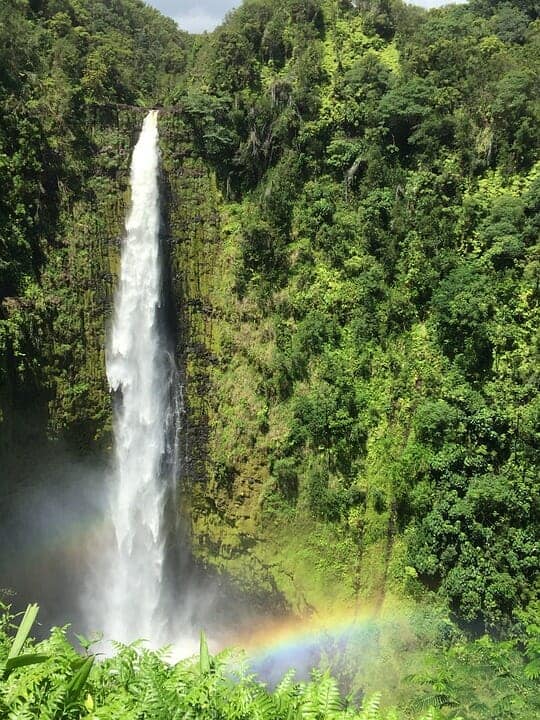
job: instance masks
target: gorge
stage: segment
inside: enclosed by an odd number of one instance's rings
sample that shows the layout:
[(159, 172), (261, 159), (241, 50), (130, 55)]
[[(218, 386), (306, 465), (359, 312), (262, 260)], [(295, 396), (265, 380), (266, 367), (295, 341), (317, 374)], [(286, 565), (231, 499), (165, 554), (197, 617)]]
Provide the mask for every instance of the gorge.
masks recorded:
[[(342, 712), (381, 692), (382, 712), (412, 718), (433, 704), (432, 716), (528, 720), (536, 717), (539, 537), (539, 195), (538, 13), (534, 3), (473, 1), (427, 12), (396, 0), (351, 2), (344, 0), (246, 0), (214, 33), (193, 37), (137, 0), (7, 0), (0, 8), (0, 510), (0, 600), (16, 610), (38, 601), (45, 644), (53, 624), (121, 640), (150, 639), (155, 647), (204, 628), (219, 644), (240, 643), (256, 656), (256, 669), (273, 682), (290, 666), (306, 672), (322, 658), (340, 681)], [(158, 656), (133, 661), (122, 651), (90, 676), (90, 695), (105, 704), (108, 662), (116, 674), (127, 662), (134, 678)], [(11, 629), (0, 636), (0, 664), (7, 655)], [(16, 707), (1, 686), (0, 712)]]

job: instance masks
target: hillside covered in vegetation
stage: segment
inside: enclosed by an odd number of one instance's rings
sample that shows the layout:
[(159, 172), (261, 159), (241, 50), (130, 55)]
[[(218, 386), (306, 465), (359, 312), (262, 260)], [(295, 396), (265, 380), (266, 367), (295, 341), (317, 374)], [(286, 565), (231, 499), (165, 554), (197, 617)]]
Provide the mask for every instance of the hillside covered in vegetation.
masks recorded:
[[(107, 457), (111, 443), (111, 404), (104, 371), (104, 346), (126, 204), (128, 159), (146, 107), (160, 106), (164, 231), (169, 251), (170, 285), (186, 404), (182, 509), (194, 558), (222, 573), (259, 601), (300, 617), (369, 611), (379, 617), (407, 617), (402, 645), (381, 646), (393, 671), (362, 675), (356, 686), (401, 699), (402, 657), (430, 658), (430, 670), (415, 677), (426, 697), (451, 717), (533, 719), (537, 708), (539, 600), (540, 296), (540, 25), (537, 2), (476, 0), (427, 12), (396, 0), (247, 0), (212, 34), (191, 37), (138, 0), (5, 0), (0, 7), (0, 454), (2, 494), (32, 483), (60, 451), (90, 458)], [(144, 656), (159, 682), (170, 672), (153, 656)], [(463, 704), (471, 682), (481, 689), (475, 703)], [(266, 717), (262, 714), (229, 714), (217, 709), (212, 717)], [(140, 662), (123, 650), (118, 668)]]
[(198, 486), (193, 522), (204, 552), (220, 554), (223, 565), (252, 576), (266, 571), (296, 606), (324, 604), (324, 588), (331, 586), (346, 603), (357, 594), (381, 599), (385, 588), (407, 583), (439, 593), (462, 619), (484, 629), (508, 629), (515, 611), (534, 598), (538, 557), (538, 215), (539, 181), (538, 26), (527, 5), (474, 4), (425, 12), (396, 3), (247, 3), (201, 48), (195, 68), (173, 98), (186, 109), (178, 121), (188, 125), (195, 148), (215, 169), (223, 191), (221, 261), (209, 294), (215, 318), (209, 345), (216, 361), (209, 374), (217, 395), (210, 409), (210, 485)]

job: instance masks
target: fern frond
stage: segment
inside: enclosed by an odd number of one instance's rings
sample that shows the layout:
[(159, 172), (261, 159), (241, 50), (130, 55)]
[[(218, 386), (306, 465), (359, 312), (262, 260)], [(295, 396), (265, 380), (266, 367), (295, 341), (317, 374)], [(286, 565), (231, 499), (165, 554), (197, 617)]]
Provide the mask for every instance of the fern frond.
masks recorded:
[(342, 708), (341, 698), (337, 682), (332, 678), (328, 676), (321, 681), (318, 690), (318, 697), (319, 711), (323, 717), (329, 716), (333, 713), (339, 712)]
[(360, 715), (358, 720), (379, 720), (380, 717), (379, 708), (380, 710), (381, 694), (377, 693), (372, 696), (364, 701)]

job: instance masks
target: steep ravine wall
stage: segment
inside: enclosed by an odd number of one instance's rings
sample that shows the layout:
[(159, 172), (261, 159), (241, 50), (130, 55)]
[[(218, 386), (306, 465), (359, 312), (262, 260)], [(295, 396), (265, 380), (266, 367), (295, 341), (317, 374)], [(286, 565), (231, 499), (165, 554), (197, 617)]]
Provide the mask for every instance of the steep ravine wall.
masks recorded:
[[(167, 113), (160, 118), (160, 143), (162, 155), (163, 225), (178, 366), (184, 389), (184, 412), (181, 443), (184, 460), (182, 476), (182, 511), (191, 529), (191, 547), (197, 560), (232, 578), (241, 589), (258, 598), (268, 597), (273, 605), (303, 613), (355, 605), (360, 585), (373, 598), (384, 584), (389, 548), (385, 531), (371, 549), (363, 579), (358, 577), (360, 552), (352, 534), (335, 525), (313, 520), (307, 508), (284, 506), (272, 513), (272, 504), (279, 495), (271, 469), (271, 451), (285, 439), (291, 416), (286, 404), (271, 405), (261, 389), (263, 375), (273, 363), (276, 330), (271, 319), (263, 316), (255, 301), (234, 291), (241, 262), (242, 220), (248, 206), (227, 201), (212, 171), (197, 157), (181, 115)], [(28, 356), (34, 357), (35, 376), (17, 375), (17, 358), (11, 358), (11, 382), (3, 389), (4, 442), (9, 433), (15, 438), (4, 455), (12, 460), (11, 484), (19, 485), (22, 479), (35, 482), (36, 463), (47, 471), (66, 454), (107, 458), (111, 445), (111, 404), (105, 376), (104, 353), (106, 332), (110, 317), (124, 218), (129, 199), (128, 178), (130, 153), (140, 128), (141, 114), (127, 109), (96, 116), (92, 134), (95, 152), (83, 194), (75, 200), (66, 197), (61, 209), (62, 232), (48, 248), (39, 289), (26, 301), (31, 307), (22, 330), (28, 331)]]
[(71, 457), (105, 451), (110, 445), (110, 402), (104, 371), (104, 345), (106, 329), (112, 306), (113, 283), (128, 192), (128, 172), (130, 151), (138, 120), (127, 113), (108, 111), (96, 112), (89, 134), (88, 157), (81, 157), (81, 190), (76, 194), (60, 187), (57, 236), (43, 238), (43, 259), (36, 280), (30, 280), (23, 297), (4, 299), (1, 312), (10, 325), (12, 340), (3, 359), (7, 369), (6, 380), (0, 389), (1, 429), (2, 440), (0, 451), (9, 485), (17, 486), (24, 480), (30, 480), (49, 463), (62, 463), (58, 456), (66, 451)]
[(265, 409), (257, 395), (256, 374), (249, 367), (238, 362), (245, 350), (262, 346), (257, 311), (246, 302), (240, 302), (234, 293), (235, 272), (238, 265), (239, 225), (235, 215), (239, 208), (225, 201), (214, 174), (192, 151), (187, 130), (180, 115), (163, 117), (161, 124), (165, 226), (168, 241), (177, 330), (177, 360), (184, 384), (185, 424), (182, 440), (185, 456), (185, 473), (182, 479), (183, 512), (191, 527), (192, 550), (198, 560), (230, 577), (236, 585), (252, 596), (284, 609), (290, 604), (269, 563), (253, 552), (253, 547), (267, 540), (261, 536), (260, 498), (263, 486), (269, 479), (266, 454), (256, 442), (259, 420)]
[[(185, 422), (182, 439), (185, 462), (182, 483), (184, 504), (182, 511), (191, 524), (192, 547), (197, 558), (204, 563), (232, 573), (238, 579), (239, 573), (229, 564), (231, 543), (239, 548), (254, 534), (257, 508), (245, 505), (257, 499), (257, 495), (249, 492), (250, 479), (237, 472), (232, 486), (220, 474), (219, 449), (225, 439), (219, 435), (219, 398), (228, 368), (227, 348), (240, 331), (240, 312), (233, 291), (235, 249), (228, 228), (228, 209), (212, 171), (192, 153), (188, 132), (180, 116), (174, 115), (162, 119), (163, 176), (165, 221), (170, 258), (177, 331), (177, 360), (184, 384)], [(256, 593), (261, 590), (260, 583), (250, 580), (245, 589)], [(227, 451), (233, 455), (236, 448), (230, 443)], [(250, 525), (247, 534), (243, 526)], [(264, 590), (277, 590), (270, 586)]]
[(235, 289), (241, 264), (242, 222), (247, 206), (226, 200), (212, 172), (192, 153), (188, 132), (180, 115), (162, 117), (161, 125), (166, 223), (178, 333), (177, 355), (184, 379), (186, 472), (183, 481), (184, 514), (190, 519), (192, 550), (199, 561), (229, 575), (245, 592), (265, 597), (297, 613), (325, 612), (356, 607), (361, 586), (365, 597), (380, 599), (391, 549), (387, 533), (382, 529), (380, 541), (368, 553), (364, 577), (359, 577), (360, 553), (352, 534), (341, 527), (314, 520), (306, 507), (283, 507), (276, 513), (267, 510), (279, 493), (271, 469), (271, 452), (285, 440), (291, 417), (287, 405), (269, 403), (263, 391), (263, 377), (275, 359), (275, 329), (272, 319), (264, 316), (252, 297), (241, 297)]

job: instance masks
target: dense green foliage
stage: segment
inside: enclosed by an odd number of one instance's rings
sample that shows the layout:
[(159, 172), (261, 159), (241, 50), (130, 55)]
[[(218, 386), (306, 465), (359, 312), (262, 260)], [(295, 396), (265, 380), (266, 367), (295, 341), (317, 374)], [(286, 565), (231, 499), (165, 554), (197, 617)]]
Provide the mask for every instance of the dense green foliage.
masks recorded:
[[(4, 607), (0, 622), (0, 714), (6, 718), (39, 718), (46, 720), (89, 718), (96, 720), (193, 718), (199, 720), (339, 720), (395, 720), (413, 717), (431, 720), (447, 717), (465, 717), (471, 720), (487, 717), (533, 719), (538, 700), (510, 644), (495, 646), (487, 640), (468, 646), (462, 646), (428, 663), (426, 672), (411, 677), (411, 687), (418, 685), (422, 689), (409, 705), (425, 708), (415, 712), (410, 709), (381, 711), (379, 695), (375, 694), (359, 703), (354, 701), (354, 692), (344, 699), (336, 682), (327, 671), (315, 670), (309, 682), (298, 682), (290, 671), (271, 692), (250, 672), (247, 658), (238, 652), (224, 651), (212, 658), (202, 634), (199, 657), (171, 664), (164, 651), (151, 652), (140, 643), (117, 647), (115, 656), (96, 662), (89, 650), (91, 642), (80, 638), (87, 655), (79, 656), (66, 638), (66, 629), (55, 628), (48, 639), (37, 643), (29, 637), (37, 610), (35, 606), (28, 609), (13, 639), (13, 618)], [(476, 683), (472, 694), (470, 678), (462, 687), (463, 667), (475, 676)], [(497, 681), (504, 691), (494, 698), (489, 691)]]
[[(160, 118), (167, 216), (189, 424), (190, 472), (197, 481), (186, 489), (196, 553), (260, 594), (267, 594), (298, 613), (337, 611), (365, 605), (391, 617), (397, 598), (448, 609), (459, 628), (447, 643), (440, 637), (418, 644), (411, 683), (418, 689), (403, 701), (407, 718), (415, 702), (440, 706), (448, 717), (532, 719), (537, 714), (532, 684), (538, 676), (539, 461), (540, 273), (540, 24), (537, 2), (477, 0), (428, 12), (393, 0), (247, 0), (210, 36), (191, 38), (138, 0), (6, 0), (0, 5), (0, 461), (15, 474), (36, 436), (61, 438), (83, 453), (108, 446), (111, 409), (103, 369), (103, 347), (127, 188), (127, 164), (141, 106), (161, 103), (181, 110)], [(231, 682), (226, 670), (199, 675), (192, 663), (168, 667), (158, 655), (121, 647), (117, 657), (92, 669), (88, 686), (97, 717), (142, 717), (154, 701), (153, 716), (190, 712), (200, 717), (262, 717), (276, 701), (247, 676)], [(11, 674), (2, 687), (4, 705), (18, 717), (32, 717), (34, 698), (51, 686), (49, 717), (60, 716), (77, 659), (59, 631), (35, 650), (55, 657)], [(327, 677), (308, 685), (291, 684), (297, 714), (301, 703), (335, 687)], [(385, 683), (356, 674), (357, 689), (385, 689)], [(404, 673), (395, 673), (392, 692), (398, 698)], [(5, 626), (0, 660), (8, 654)], [(397, 653), (393, 665), (410, 663)], [(12, 708), (26, 696), (28, 708)]]
[[(44, 720), (58, 720), (62, 718), (127, 719), (146, 718), (191, 718), (199, 720), (337, 720), (348, 718), (360, 720), (397, 719), (397, 713), (383, 714), (379, 712), (379, 698), (375, 696), (363, 704), (362, 710), (346, 709), (336, 682), (329, 675), (315, 674), (312, 682), (296, 683), (292, 672), (287, 675), (272, 693), (248, 674), (246, 662), (239, 656), (226, 651), (215, 657), (210, 656), (203, 635), (199, 659), (184, 661), (175, 665), (167, 663), (165, 653), (145, 650), (138, 644), (118, 647), (114, 657), (94, 665), (92, 655), (80, 658), (65, 638), (65, 630), (54, 628), (50, 638), (37, 644), (28, 638), (29, 626), (22, 639), (26, 644), (26, 662), (8, 671), (8, 663), (20, 634), (12, 641), (9, 635), (11, 617), (5, 613), (0, 621), (0, 713), (7, 718), (40, 718)], [(435, 720), (436, 714), (429, 711), (422, 720)]]
[(120, 234), (121, 197), (125, 190), (125, 175), (133, 125), (119, 119), (115, 103), (144, 104), (164, 95), (185, 67), (190, 44), (173, 22), (136, 0), (123, 2), (6, 0), (0, 7), (0, 165), (2, 188), (0, 203), (0, 420), (5, 419), (0, 447), (12, 457), (18, 439), (33, 446), (39, 423), (52, 435), (66, 434), (83, 449), (105, 432), (110, 406), (102, 377), (103, 318), (111, 293), (108, 243)]
[(103, 3), (98, 1), (81, 2), (8, 0), (2, 4), (0, 22), (2, 37), (0, 95), (2, 102), (1, 151), (4, 186), (1, 215), (2, 261), (0, 280), (1, 297), (23, 291), (24, 278), (34, 278), (46, 249), (44, 242), (53, 242), (59, 202), (58, 193), (63, 185), (74, 198), (90, 191), (88, 155), (98, 149), (90, 138), (96, 104), (146, 102), (156, 94), (160, 97), (166, 89), (167, 73), (178, 75), (185, 65), (186, 55), (181, 36), (174, 24), (138, 2)]
[[(427, 12), (395, 2), (250, 2), (236, 10), (199, 53), (199, 71), (176, 92), (197, 149), (215, 167), (230, 200), (231, 230), (238, 242), (233, 281), (238, 305), (257, 315), (264, 330), (248, 348), (239, 336), (220, 352), (227, 373), (216, 373), (216, 383), (226, 388), (216, 408), (215, 456), (219, 468), (213, 494), (223, 478), (229, 487), (259, 465), (261, 525), (293, 518), (291, 532), (296, 535), (309, 516), (331, 528), (359, 559), (359, 587), (368, 585), (360, 560), (371, 552), (388, 561), (398, 551), (403, 579), (409, 572), (448, 601), (458, 617), (478, 629), (506, 629), (515, 611), (535, 597), (538, 589), (539, 287), (538, 227), (540, 112), (538, 89), (540, 39), (535, 5), (473, 3)], [(244, 412), (228, 385), (250, 376)], [(224, 426), (236, 415), (240, 438), (232, 440)], [(355, 557), (349, 557), (348, 574), (354, 574)]]

